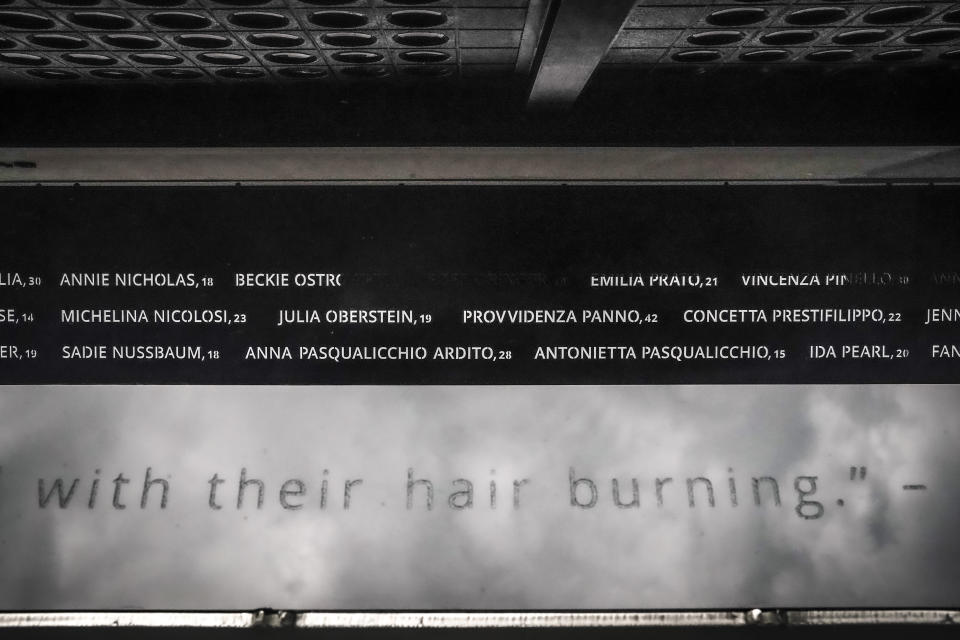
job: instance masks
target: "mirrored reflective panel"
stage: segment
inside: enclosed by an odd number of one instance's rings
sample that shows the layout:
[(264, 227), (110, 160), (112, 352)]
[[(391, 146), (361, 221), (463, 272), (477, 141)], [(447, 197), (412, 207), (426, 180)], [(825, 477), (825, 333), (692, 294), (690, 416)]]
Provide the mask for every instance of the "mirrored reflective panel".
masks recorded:
[(904, 37), (904, 41), (911, 44), (942, 44), (960, 41), (960, 28), (950, 27), (939, 27), (914, 31), (908, 34)]
[(374, 63), (382, 61), (384, 56), (378, 53), (367, 51), (338, 51), (330, 55), (333, 59), (340, 62), (356, 64), (363, 64)]
[(347, 6), (356, 5), (364, 3), (364, 0), (300, 0), (306, 5), (322, 7)]
[(96, 69), (89, 72), (93, 77), (110, 80), (135, 80), (143, 77), (139, 72), (127, 69)]
[(279, 601), (294, 609), (493, 609), (948, 605), (960, 598), (953, 560), (960, 552), (955, 456), (960, 449), (960, 394), (955, 386), (815, 386), (571, 387), (23, 387), (0, 389), (0, 410), (8, 427), (0, 436), (0, 530), (8, 552), (0, 578), (0, 603), (6, 609), (96, 609), (100, 608), (243, 609)]
[(195, 34), (183, 34), (175, 36), (175, 42), (187, 48), (212, 49), (217, 49), (231, 47), (234, 43), (230, 38), (220, 35), (205, 33), (199, 33)]
[(891, 31), (884, 29), (856, 29), (842, 31), (836, 34), (833, 38), (834, 43), (846, 45), (862, 45), (875, 43), (888, 39), (891, 35)]
[(397, 56), (402, 60), (409, 62), (428, 63), (443, 62), (450, 59), (450, 55), (448, 52), (433, 50), (415, 50), (413, 51), (401, 51)]
[(774, 31), (763, 34), (760, 39), (764, 44), (789, 46), (803, 44), (816, 40), (819, 34), (815, 31), (809, 30), (784, 30), (782, 31)]
[(344, 29), (361, 27), (367, 24), (368, 18), (364, 13), (349, 11), (323, 11), (310, 14), (309, 21), (317, 26), (335, 29)]
[(327, 78), (329, 74), (327, 70), (323, 68), (313, 67), (291, 67), (287, 68), (282, 68), (277, 71), (279, 76), (294, 79), (301, 79), (306, 80)]
[(817, 62), (838, 62), (850, 60), (856, 56), (856, 52), (851, 49), (831, 49), (827, 48), (814, 51), (805, 55), (807, 60)]
[(744, 26), (754, 24), (765, 20), (769, 15), (768, 10), (761, 8), (738, 8), (722, 9), (709, 14), (705, 19), (709, 24), (719, 26)]
[(216, 70), (215, 74), (223, 78), (238, 80), (249, 80), (263, 77), (264, 73), (261, 69), (253, 68), (243, 67), (241, 68), (225, 68)]
[(19, 30), (41, 30), (50, 29), (54, 27), (56, 23), (52, 20), (43, 15), (26, 11), (0, 11), (0, 26), (6, 27)]
[[(193, 69), (158, 69), (151, 72), (155, 77), (167, 80), (197, 80), (204, 77), (203, 72)], [(179, 62), (172, 62), (172, 64), (179, 64)], [(165, 64), (171, 64), (170, 61)]]
[(438, 27), (445, 24), (448, 19), (446, 14), (440, 11), (430, 10), (405, 10), (388, 13), (386, 20), (392, 25), (403, 28), (420, 29)]
[(236, 53), (220, 52), (211, 52), (209, 53), (201, 53), (196, 56), (199, 61), (215, 65), (227, 65), (231, 66), (244, 64), (250, 61), (250, 58), (246, 55)]
[(135, 53), (130, 55), (131, 60), (142, 65), (153, 66), (164, 66), (177, 65), (184, 62), (184, 58), (177, 55), (166, 53)]
[(18, 52), (5, 52), (0, 54), (0, 61), (13, 66), (42, 66), (50, 64), (50, 60), (43, 56), (30, 53)]
[[(85, 7), (94, 6), (100, 4), (102, 0), (39, 0), (44, 4), (67, 7)], [(13, 0), (7, 0), (1, 4), (12, 4)]]
[(37, 70), (32, 69), (27, 72), (30, 77), (46, 80), (78, 80), (81, 78), (80, 74), (75, 72), (61, 69), (45, 69)]
[(335, 47), (352, 47), (369, 46), (377, 43), (377, 36), (371, 34), (358, 32), (328, 32), (321, 35), (321, 41), (325, 44)]
[(744, 52), (740, 54), (740, 59), (744, 61), (753, 62), (773, 62), (787, 59), (791, 55), (788, 51), (781, 49), (759, 49)]
[(110, 46), (120, 49), (146, 50), (158, 48), (162, 46), (162, 42), (157, 38), (149, 35), (139, 34), (127, 33), (125, 34), (113, 34), (102, 36), (101, 41)]
[(42, 33), (28, 36), (28, 41), (31, 43), (41, 47), (55, 49), (81, 49), (90, 46), (90, 43), (82, 38), (73, 35), (63, 34)]
[(234, 13), (229, 16), (229, 21), (233, 24), (240, 27), (252, 29), (272, 29), (283, 28), (290, 24), (291, 19), (287, 15), (275, 12), (259, 11), (244, 11)]
[(83, 11), (70, 13), (68, 17), (69, 22), (77, 26), (97, 30), (123, 30), (134, 26), (134, 21), (129, 17), (121, 13), (100, 11)]
[(104, 54), (86, 53), (68, 53), (61, 56), (64, 61), (85, 66), (108, 66), (116, 64), (118, 62), (116, 58)]
[(912, 48), (901, 48), (899, 49), (891, 49), (874, 54), (874, 58), (886, 61), (902, 61), (918, 59), (923, 57), (924, 53), (924, 49)]
[(931, 13), (931, 8), (920, 4), (902, 4), (891, 6), (880, 6), (865, 13), (863, 17), (863, 21), (869, 24), (881, 25), (907, 23), (924, 18)]
[(247, 36), (247, 41), (256, 46), (274, 48), (297, 47), (303, 45), (305, 41), (304, 38), (298, 35), (281, 33), (255, 33)]
[(124, 0), (122, 1), (127, 2), (144, 7), (155, 8), (165, 8), (178, 7), (187, 4), (188, 0)]
[(817, 25), (827, 25), (839, 22), (849, 15), (848, 10), (841, 7), (815, 7), (813, 8), (801, 9), (788, 14), (784, 19), (787, 23), (794, 25), (808, 26)]
[[(285, 65), (308, 64), (315, 62), (318, 58), (314, 54), (302, 52), (282, 51), (280, 52), (273, 52), (265, 54), (265, 58), (272, 62)], [(362, 61), (366, 62), (369, 60), (365, 59)]]
[(745, 34), (739, 31), (706, 31), (692, 34), (687, 37), (687, 41), (693, 44), (703, 46), (708, 46), (729, 45), (740, 41), (744, 38)]
[(151, 14), (148, 19), (151, 24), (164, 29), (175, 30), (194, 30), (203, 29), (209, 27), (213, 24), (212, 20), (204, 15), (199, 13), (180, 11), (165, 11)]
[(450, 37), (443, 33), (421, 32), (405, 32), (393, 35), (392, 38), (396, 43), (404, 46), (419, 47), (441, 46), (447, 44)]
[(710, 62), (718, 60), (722, 57), (721, 51), (710, 49), (692, 49), (694, 50), (680, 51), (673, 54), (673, 59), (679, 62)]

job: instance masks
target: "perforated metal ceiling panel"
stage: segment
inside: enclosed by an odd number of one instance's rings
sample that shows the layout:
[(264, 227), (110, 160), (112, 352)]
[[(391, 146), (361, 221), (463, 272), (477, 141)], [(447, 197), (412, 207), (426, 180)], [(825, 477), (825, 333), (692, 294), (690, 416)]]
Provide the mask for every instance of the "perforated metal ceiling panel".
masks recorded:
[(942, 64), (960, 60), (960, 4), (940, 2), (796, 0), (743, 0), (739, 2), (700, 0), (650, 0), (640, 3), (634, 8), (604, 59), (607, 65), (700, 65), (707, 67), (728, 64), (882, 64), (923, 63)]
[(151, 82), (247, 82), (255, 80), (329, 82), (417, 82), (511, 76), (518, 70), (518, 58), (528, 11), (527, 0), (0, 0), (0, 80), (92, 82), (146, 81)]
[(770, 71), (800, 67), (850, 71), (921, 66), (946, 70), (960, 68), (960, 2), (890, 0), (603, 0), (409, 0), (0, 0), (0, 84), (52, 85), (79, 84), (286, 84), (351, 87), (458, 83), (465, 85), (528, 87), (531, 106), (572, 105), (598, 67), (611, 72), (690, 69), (699, 73), (729, 67)]

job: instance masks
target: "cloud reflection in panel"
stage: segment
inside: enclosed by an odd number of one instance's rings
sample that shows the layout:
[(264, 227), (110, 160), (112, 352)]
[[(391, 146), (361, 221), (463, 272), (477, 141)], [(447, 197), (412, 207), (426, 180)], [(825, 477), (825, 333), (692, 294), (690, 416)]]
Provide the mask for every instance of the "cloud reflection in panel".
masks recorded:
[(415, 387), (7, 387), (0, 391), (0, 609), (228, 609), (261, 607), (335, 609), (440, 609), (947, 606), (960, 599), (960, 466), (960, 388), (951, 386)]

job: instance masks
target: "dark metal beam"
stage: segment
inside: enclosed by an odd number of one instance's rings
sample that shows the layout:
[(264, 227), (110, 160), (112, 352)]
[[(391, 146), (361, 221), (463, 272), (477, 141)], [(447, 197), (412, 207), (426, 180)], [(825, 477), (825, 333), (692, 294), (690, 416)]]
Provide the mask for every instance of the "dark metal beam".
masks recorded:
[(574, 103), (608, 50), (635, 5), (637, 0), (561, 0), (547, 37), (542, 59), (534, 80), (528, 102), (529, 108), (564, 108)]
[(546, 27), (547, 17), (553, 3), (559, 0), (529, 0), (528, 6), (515, 69), (516, 74), (527, 77), (533, 71), (537, 53), (543, 40), (547, 36)]

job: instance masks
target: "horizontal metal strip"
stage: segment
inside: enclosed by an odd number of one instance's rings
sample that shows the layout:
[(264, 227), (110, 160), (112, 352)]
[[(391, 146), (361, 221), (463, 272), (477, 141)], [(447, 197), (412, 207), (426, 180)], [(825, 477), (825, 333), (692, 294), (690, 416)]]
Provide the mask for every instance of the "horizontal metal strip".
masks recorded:
[(0, 613), (0, 628), (152, 627), (157, 628), (241, 628), (264, 627), (330, 628), (424, 628), (443, 629), (637, 627), (728, 627), (762, 625), (810, 626), (881, 625), (928, 625), (951, 624), (960, 618), (960, 611), (935, 609), (779, 610), (680, 611), (530, 612), (277, 612), (269, 610), (246, 612), (48, 612)]
[(250, 148), (0, 148), (0, 184), (139, 182), (203, 182), (208, 181), (279, 182), (474, 182), (655, 181), (878, 181), (893, 180), (934, 181), (960, 178), (960, 146), (907, 146), (899, 147), (412, 147)]

